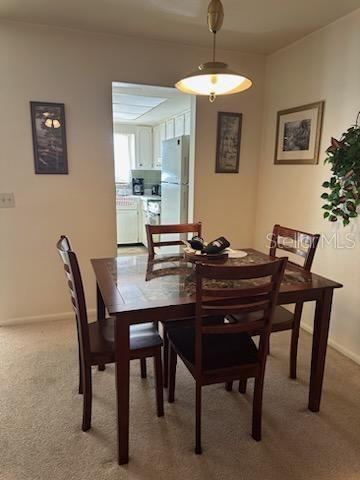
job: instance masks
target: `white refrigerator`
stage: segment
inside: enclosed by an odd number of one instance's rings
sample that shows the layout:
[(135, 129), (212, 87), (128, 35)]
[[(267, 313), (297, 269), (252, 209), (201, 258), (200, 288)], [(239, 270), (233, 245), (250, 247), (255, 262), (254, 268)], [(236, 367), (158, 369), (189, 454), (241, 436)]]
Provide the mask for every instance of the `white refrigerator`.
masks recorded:
[(189, 136), (182, 136), (167, 140), (162, 142), (162, 161), (161, 184), (161, 224), (176, 224), (188, 222), (189, 170)]

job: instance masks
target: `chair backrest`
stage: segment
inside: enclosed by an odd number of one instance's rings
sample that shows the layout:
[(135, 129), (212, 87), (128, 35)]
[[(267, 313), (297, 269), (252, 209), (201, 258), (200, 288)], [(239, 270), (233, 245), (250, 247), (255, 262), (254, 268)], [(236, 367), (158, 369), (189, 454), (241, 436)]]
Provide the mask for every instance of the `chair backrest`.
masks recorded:
[(302, 257), (304, 260), (302, 265), (305, 270), (310, 271), (313, 263), (314, 257), (320, 236), (319, 234), (312, 234), (293, 229), (275, 224), (273, 230), (270, 248), (270, 256), (276, 256), (277, 249), (280, 249), (298, 256)]
[(181, 234), (192, 233), (195, 237), (195, 235), (201, 237), (201, 231), (202, 229), (201, 222), (196, 223), (186, 224), (160, 225), (146, 225), (147, 240), (148, 244), (149, 258), (154, 258), (155, 254), (155, 247), (160, 247), (182, 245), (183, 241), (179, 239), (175, 240), (159, 241), (154, 242), (154, 235), (169, 234)]
[(62, 234), (56, 246), (63, 263), (71, 298), (72, 306), (74, 310), (76, 319), (80, 353), (85, 361), (90, 352), (88, 322), (85, 297), (82, 279), (76, 254), (71, 249), (71, 245), (69, 239)]
[[(201, 363), (202, 353), (202, 336), (212, 334), (228, 334), (246, 332), (260, 332), (259, 356), (258, 360), (260, 364), (265, 364), (273, 315), (277, 302), (278, 293), (288, 259), (285, 257), (265, 264), (240, 266), (224, 266), (205, 264), (196, 264), (196, 327), (195, 350), (195, 366), (197, 374), (201, 375), (202, 367)], [(222, 316), (244, 314), (244, 322), (232, 323), (208, 324), (203, 322), (206, 316)]]

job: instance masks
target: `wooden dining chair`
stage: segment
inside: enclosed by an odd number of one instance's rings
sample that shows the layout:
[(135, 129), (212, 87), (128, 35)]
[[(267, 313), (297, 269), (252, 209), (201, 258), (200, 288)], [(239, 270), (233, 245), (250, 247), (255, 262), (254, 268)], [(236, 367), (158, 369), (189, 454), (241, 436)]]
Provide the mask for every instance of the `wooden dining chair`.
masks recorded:
[[(312, 265), (320, 236), (319, 234), (312, 234), (293, 229), (276, 224), (273, 229), (269, 254), (275, 258), (278, 254), (279, 249), (304, 260), (300, 264), (307, 272), (311, 271)], [(287, 330), (291, 330), (290, 358), (290, 378), (296, 379), (297, 375), (297, 358), (299, 334), (301, 318), (303, 307), (303, 302), (299, 302), (295, 304), (294, 314), (284, 307), (278, 306), (275, 311), (272, 327), (272, 332), (279, 332)], [(231, 316), (234, 321), (248, 321), (242, 316)], [(246, 389), (246, 383), (241, 383), (239, 387), (240, 392), (245, 393)], [(289, 260), (290, 264), (300, 265), (298, 263)], [(231, 384), (229, 384), (226, 389), (231, 390)]]
[[(95, 365), (103, 365), (115, 362), (114, 325), (114, 318), (108, 318), (92, 323), (88, 323), (86, 304), (82, 280), (76, 254), (71, 249), (70, 242), (66, 236), (61, 236), (57, 243), (57, 249), (63, 262), (76, 320), (79, 352), (79, 368), (80, 374), (79, 393), (83, 395), (83, 412), (82, 431), (90, 430), (91, 424), (92, 396), (92, 388), (91, 367)], [(131, 359), (144, 359), (148, 357), (154, 357), (154, 365), (156, 388), (157, 416), (163, 416), (164, 412), (163, 405), (163, 389), (161, 351), (162, 340), (158, 332), (151, 323), (130, 326), (130, 341)]]
[[(153, 259), (155, 256), (155, 248), (159, 248), (169, 246), (179, 246), (184, 245), (183, 239), (177, 239), (171, 240), (161, 241), (161, 235), (166, 235), (181, 234), (185, 236), (190, 233), (194, 236), (198, 236), (201, 237), (202, 226), (201, 221), (197, 223), (183, 224), (152, 225), (146, 224), (146, 230), (148, 246), (148, 254), (150, 259)], [(159, 236), (160, 240), (154, 241), (154, 236)]]
[[(237, 379), (243, 381), (251, 377), (255, 378), (253, 406), (252, 436), (256, 441), (261, 441), (261, 425), (263, 386), (269, 339), (274, 311), (276, 306), (279, 289), (283, 276), (287, 259), (283, 258), (265, 264), (241, 266), (196, 265), (196, 315), (195, 326), (169, 330), (170, 353), (168, 401), (174, 402), (175, 383), (177, 356), (181, 358), (195, 380), (196, 386), (196, 442), (195, 453), (201, 454), (201, 395), (203, 386), (212, 384), (228, 382)], [(257, 320), (240, 323), (226, 323), (214, 325), (205, 325), (204, 318), (209, 315), (245, 314), (256, 311), (260, 314)], [(251, 334), (255, 330), (260, 333), (259, 349), (253, 341)]]
[[(179, 239), (173, 240), (161, 241), (161, 238), (154, 242), (154, 236), (159, 236), (162, 234), (181, 234), (185, 235), (191, 233), (192, 235), (201, 237), (202, 231), (202, 226), (201, 221), (197, 223), (186, 224), (158, 225), (146, 225), (146, 230), (148, 245), (148, 252), (150, 260), (154, 259), (156, 254), (155, 249), (168, 246), (179, 246), (184, 245), (183, 240)], [(168, 333), (169, 328), (173, 328), (179, 326), (179, 320), (173, 321), (162, 322), (163, 332), (163, 351), (164, 387), (167, 388), (168, 384), (168, 354), (169, 350), (167, 333)], [(184, 319), (185, 323), (186, 319)]]

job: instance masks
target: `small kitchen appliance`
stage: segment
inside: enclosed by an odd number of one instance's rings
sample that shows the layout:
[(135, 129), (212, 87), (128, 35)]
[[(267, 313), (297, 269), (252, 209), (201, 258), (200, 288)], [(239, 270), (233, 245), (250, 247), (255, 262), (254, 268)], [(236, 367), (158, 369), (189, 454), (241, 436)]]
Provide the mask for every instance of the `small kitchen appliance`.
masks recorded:
[(136, 195), (144, 195), (144, 179), (142, 178), (136, 178), (136, 177), (132, 179), (133, 194)]
[(152, 187), (152, 195), (160, 196), (161, 194), (161, 186), (158, 184), (154, 184)]

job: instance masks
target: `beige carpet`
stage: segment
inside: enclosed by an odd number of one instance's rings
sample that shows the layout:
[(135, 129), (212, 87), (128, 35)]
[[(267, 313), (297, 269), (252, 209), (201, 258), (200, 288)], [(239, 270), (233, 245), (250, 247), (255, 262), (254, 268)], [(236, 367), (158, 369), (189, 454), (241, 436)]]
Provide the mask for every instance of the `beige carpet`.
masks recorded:
[(86, 434), (80, 430), (82, 398), (77, 393), (78, 373), (74, 323), (69, 321), (53, 322), (0, 328), (0, 480), (81, 480), (124, 479), (128, 480), (177, 479), (244, 479), (275, 480), (302, 479), (351, 480), (360, 479), (360, 368), (334, 351), (329, 350), (321, 414), (313, 414), (306, 410), (311, 336), (301, 332), (299, 381), (291, 381), (287, 378), (289, 334), (277, 334), (272, 337), (272, 350), (268, 365), (264, 402), (263, 442), (257, 443), (250, 437), (252, 388), (244, 397), (236, 392), (228, 393), (220, 386), (204, 388), (203, 441), (203, 456), (195, 456), (193, 452), (194, 430), (194, 383), (183, 367), (179, 368), (175, 405), (165, 404), (165, 417), (159, 420), (155, 414), (154, 378), (150, 367), (148, 380), (140, 380), (138, 362), (132, 362), (131, 379), (131, 393), (130, 464), (120, 468), (116, 461), (116, 423), (113, 366), (103, 372), (93, 371), (94, 402), (92, 430)]

